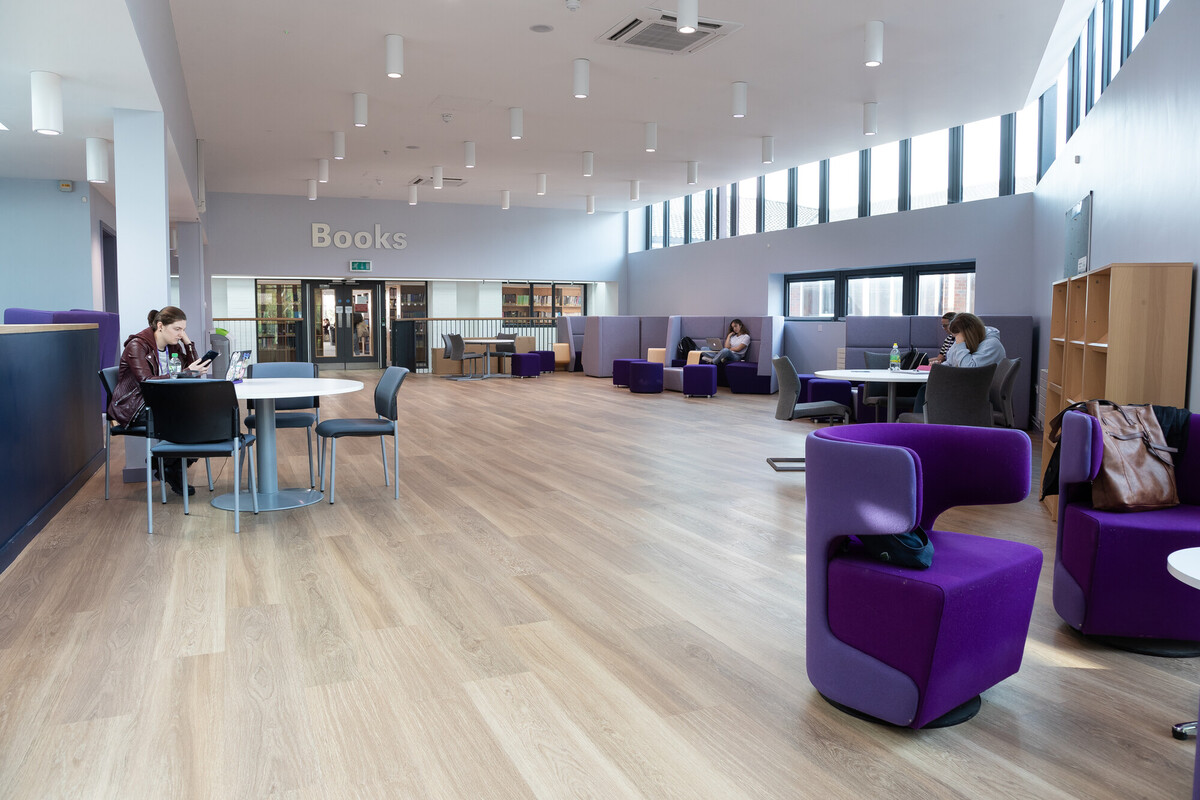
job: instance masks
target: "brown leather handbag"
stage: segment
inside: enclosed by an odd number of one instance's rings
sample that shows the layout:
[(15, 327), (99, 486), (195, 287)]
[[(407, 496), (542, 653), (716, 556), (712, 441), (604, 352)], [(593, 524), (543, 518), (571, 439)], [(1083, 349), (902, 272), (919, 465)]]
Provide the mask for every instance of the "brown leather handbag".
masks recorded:
[(1105, 400), (1091, 400), (1086, 403), (1087, 413), (1099, 421), (1103, 435), (1103, 464), (1092, 486), (1092, 506), (1098, 510), (1119, 511), (1142, 511), (1173, 507), (1179, 502), (1171, 453), (1176, 451), (1166, 445), (1164, 434), (1150, 405), (1118, 405)]

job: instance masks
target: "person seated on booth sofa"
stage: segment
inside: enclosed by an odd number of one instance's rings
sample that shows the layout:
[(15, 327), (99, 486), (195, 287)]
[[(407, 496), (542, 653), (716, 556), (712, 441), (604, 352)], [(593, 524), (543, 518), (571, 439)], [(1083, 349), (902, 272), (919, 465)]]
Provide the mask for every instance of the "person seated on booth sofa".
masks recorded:
[(733, 319), (730, 324), (729, 330), (725, 339), (723, 349), (714, 355), (710, 353), (701, 355), (701, 363), (710, 363), (717, 365), (724, 363), (743, 360), (747, 354), (751, 339), (750, 335), (746, 330), (743, 322), (739, 319)]
[(956, 315), (955, 312), (947, 312), (941, 316), (941, 327), (947, 334), (940, 348), (938, 355), (928, 360), (930, 365), (944, 363), (946, 359), (946, 354), (955, 342), (955, 335), (948, 332), (950, 323)]
[[(955, 342), (946, 353), (944, 365), (952, 367), (979, 367), (1000, 363), (1006, 356), (1006, 351), (1000, 340), (998, 329), (984, 325), (977, 315), (969, 313), (961, 313), (954, 316), (948, 327), (949, 332), (955, 337)], [(923, 411), (927, 387), (923, 384), (918, 391), (914, 404), (914, 412)]]

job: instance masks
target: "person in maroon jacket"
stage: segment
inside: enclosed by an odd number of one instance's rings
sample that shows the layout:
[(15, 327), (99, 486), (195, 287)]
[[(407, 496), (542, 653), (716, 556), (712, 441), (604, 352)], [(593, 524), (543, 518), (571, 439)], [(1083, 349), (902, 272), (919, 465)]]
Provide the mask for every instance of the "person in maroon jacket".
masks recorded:
[[(148, 327), (128, 337), (120, 360), (116, 387), (108, 407), (108, 416), (126, 426), (145, 423), (145, 404), (140, 389), (141, 381), (160, 375), (168, 374), (171, 355), (179, 355), (181, 362), (193, 370), (207, 368), (209, 362), (198, 360), (195, 347), (186, 334), (186, 315), (179, 307), (167, 306), (160, 310), (150, 310), (148, 317)], [(176, 494), (182, 494), (182, 464), (180, 459), (165, 460), (165, 479)], [(189, 486), (189, 494), (194, 494), (194, 487)]]

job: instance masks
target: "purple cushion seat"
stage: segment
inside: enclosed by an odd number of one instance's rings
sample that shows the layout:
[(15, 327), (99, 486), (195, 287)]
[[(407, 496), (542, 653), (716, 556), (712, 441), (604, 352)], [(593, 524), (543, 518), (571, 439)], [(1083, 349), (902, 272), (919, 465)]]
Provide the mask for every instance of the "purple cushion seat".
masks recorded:
[(630, 364), (637, 361), (641, 361), (644, 359), (630, 358), (619, 358), (613, 360), (611, 370), (613, 385), (619, 387), (628, 387), (630, 378)]
[(925, 571), (887, 565), (859, 551), (835, 558), (829, 564), (829, 626), (834, 635), (847, 644), (906, 674), (916, 684), (921, 700), (911, 727), (920, 728), (1019, 670), (1041, 562), (1040, 552), (1023, 544), (958, 533), (934, 531), (929, 533), (936, 549), (932, 567)]
[(511, 374), (515, 377), (537, 377), (541, 371), (541, 357), (533, 353), (515, 353), (510, 356), (511, 360)]
[(708, 397), (715, 396), (717, 392), (717, 368), (710, 364), (696, 364), (683, 366), (683, 395), (688, 396), (704, 396)]
[(759, 365), (755, 362), (740, 361), (738, 362), (727, 362), (724, 366), (725, 376), (732, 394), (771, 394), (771, 375), (759, 375)]
[(661, 393), (663, 389), (663, 373), (664, 367), (662, 363), (639, 360), (631, 362), (628, 366), (629, 374), (628, 384), (630, 391), (634, 393)]
[(553, 350), (536, 350), (532, 352), (538, 355), (540, 359), (540, 368), (541, 372), (555, 372), (555, 367), (554, 354)]

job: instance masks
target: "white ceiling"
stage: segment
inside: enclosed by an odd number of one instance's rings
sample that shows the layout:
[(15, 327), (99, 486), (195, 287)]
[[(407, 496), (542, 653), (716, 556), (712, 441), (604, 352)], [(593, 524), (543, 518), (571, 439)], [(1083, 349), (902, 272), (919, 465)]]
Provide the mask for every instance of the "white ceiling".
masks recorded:
[[(855, 2), (699, 0), (701, 17), (742, 23), (741, 30), (693, 55), (670, 56), (604, 45), (595, 40), (625, 17), (648, 6), (634, 0), (586, 0), (572, 13), (562, 0), (406, 0), (169, 0), (197, 135), (206, 141), (207, 191), (304, 196), (318, 158), (331, 156), (332, 130), (346, 131), (347, 159), (331, 162), (331, 182), (320, 187), (321, 196), (407, 200), (409, 181), (443, 164), (446, 176), (466, 178), (463, 187), (421, 190), (420, 202), (498, 203), (500, 189), (512, 190), (512, 205), (580, 209), (592, 193), (600, 211), (619, 211), (686, 193), (686, 161), (699, 161), (700, 189), (760, 174), (760, 136), (774, 135), (777, 169), (1020, 109), (1030, 93), (1065, 0)], [(0, 176), (56, 178), (82, 174), (84, 136), (112, 136), (111, 108), (160, 108), (122, 0), (0, 0), (0, 123)], [(29, 132), (28, 71), (43, 68), (63, 74), (67, 132), (55, 141)], [(863, 65), (864, 23), (872, 18), (885, 21), (884, 64), (871, 70)], [(384, 37), (391, 32), (405, 36), (405, 75), (398, 80), (384, 76)], [(572, 61), (577, 57), (591, 59), (591, 95), (584, 101), (572, 97)], [(749, 113), (745, 119), (731, 118), (731, 84), (749, 83)], [(368, 127), (352, 127), (353, 92), (370, 95)], [(862, 135), (862, 103), (878, 101), (879, 136)], [(508, 139), (509, 106), (524, 107), (524, 139)], [(658, 122), (658, 153), (643, 152), (643, 123)], [(173, 185), (172, 216), (195, 217), (184, 198)], [(464, 169), (462, 142), (477, 142), (477, 168)], [(595, 177), (581, 176), (583, 150), (595, 151)], [(535, 196), (536, 173), (548, 173), (548, 195)], [(628, 200), (631, 179), (641, 180), (640, 202)], [(548, 34), (530, 31), (538, 24), (554, 27)], [(676, 0), (658, 6), (673, 12)]]

